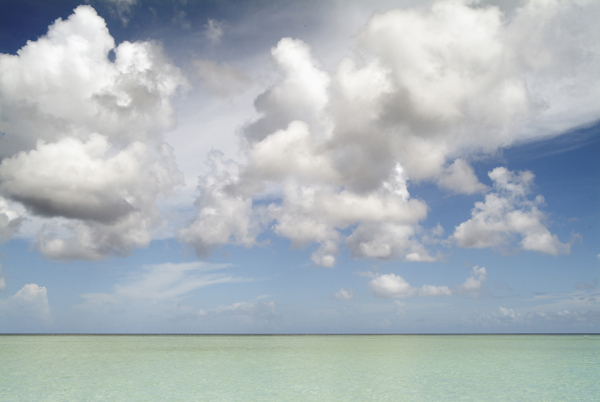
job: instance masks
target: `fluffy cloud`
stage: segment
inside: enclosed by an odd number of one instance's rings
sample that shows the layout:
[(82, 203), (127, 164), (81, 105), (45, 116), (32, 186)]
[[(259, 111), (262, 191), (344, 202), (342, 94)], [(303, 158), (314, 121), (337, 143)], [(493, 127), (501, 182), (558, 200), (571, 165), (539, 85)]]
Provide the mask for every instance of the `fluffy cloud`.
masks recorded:
[(517, 318), (517, 313), (516, 315), (513, 309), (511, 309), (503, 307), (499, 307), (500, 313), (503, 318), (507, 319), (516, 320)]
[(346, 290), (342, 288), (340, 291), (334, 294), (335, 297), (340, 300), (353, 300), (354, 298), (354, 292), (352, 288), (350, 288)]
[[(435, 260), (425, 248), (419, 224), (426, 216), (427, 204), (409, 196), (409, 182), (428, 180), (451, 192), (469, 194), (488, 191), (466, 161), (474, 154), (492, 153), (511, 144), (541, 138), (598, 119), (598, 111), (589, 106), (599, 99), (597, 72), (599, 62), (597, 44), (591, 39), (599, 27), (592, 20), (600, 11), (597, 5), (550, 1), (530, 1), (509, 16), (492, 6), (470, 6), (465, 2), (435, 2), (430, 8), (398, 9), (374, 15), (356, 37), (356, 54), (341, 61), (335, 72), (325, 72), (306, 42), (284, 37), (270, 52), (280, 77), (254, 101), (259, 117), (241, 130), (245, 162), (222, 174), (223, 184), (213, 181), (220, 175), (212, 171), (200, 178), (197, 217), (180, 233), (183, 240), (195, 246), (199, 254), (224, 243), (254, 245), (260, 231), (267, 229), (292, 241), (292, 247), (319, 244), (311, 259), (317, 265), (332, 267), (343, 243), (353, 256), (384, 259), (399, 258), (411, 261)], [(543, 215), (537, 208), (541, 199), (532, 203), (506, 189), (498, 192), (501, 178), (496, 177), (496, 192), (488, 195), (484, 210), (493, 209), (492, 202), (506, 203), (511, 222), (499, 217), (506, 229), (490, 229), (481, 241), (471, 223), (456, 229), (454, 238), (460, 246), (471, 247), (495, 245), (514, 232), (523, 235), (522, 248), (556, 254), (568, 250), (543, 225)], [(587, 10), (582, 30), (571, 29), (569, 24), (578, 18), (580, 6)], [(266, 189), (276, 189), (265, 199)]]
[(11, 209), (6, 199), (0, 197), (0, 243), (9, 240), (18, 230), (24, 218), (20, 216), (17, 212)]
[(451, 295), (451, 290), (446, 286), (441, 286), (425, 285), (421, 288), (417, 288), (413, 287), (400, 276), (390, 273), (391, 274), (378, 275), (369, 282), (369, 286), (373, 292), (375, 296), (385, 298), (402, 298), (416, 296), (434, 296)]
[(477, 296), (483, 287), (483, 283), (485, 282), (487, 274), (485, 267), (474, 266), (472, 270), (472, 274), (464, 283), (457, 286), (454, 290), (455, 293), (464, 293), (472, 295)]
[(471, 194), (488, 190), (488, 187), (479, 182), (474, 172), (472, 167), (467, 164), (463, 159), (456, 159), (443, 173), (438, 180), (438, 185), (443, 188), (458, 193)]
[[(0, 131), (4, 132), (0, 154), (0, 194), (23, 205), (34, 215), (59, 218), (73, 233), (72, 237), (54, 237), (52, 228), (39, 235), (39, 249), (51, 258), (66, 260), (75, 258), (96, 259), (112, 254), (126, 255), (134, 248), (148, 245), (152, 230), (162, 221), (155, 206), (157, 197), (171, 194), (184, 180), (176, 166), (171, 147), (162, 141), (162, 133), (175, 125), (170, 99), (184, 82), (179, 70), (166, 59), (157, 45), (150, 42), (123, 43), (116, 47), (103, 19), (90, 6), (79, 6), (67, 20), (58, 19), (43, 37), (29, 42), (14, 55), (0, 55)], [(7, 225), (0, 212), (3, 234)], [(114, 50), (114, 63), (107, 55)]]
[(47, 289), (36, 284), (25, 284), (15, 295), (11, 296), (4, 300), (0, 300), (0, 315), (18, 318), (20, 320), (29, 320), (47, 322), (50, 318), (50, 309), (47, 294)]
[(35, 149), (28, 152), (21, 152), (10, 158), (5, 158), (0, 165), (0, 190), (9, 197), (26, 205), (36, 214), (46, 216), (62, 216), (68, 218), (108, 223), (114, 222), (128, 215), (135, 210), (141, 209), (162, 190), (169, 191), (176, 185), (171, 180), (176, 172), (170, 171), (170, 165), (161, 164), (161, 157), (169, 158), (170, 149), (164, 148), (165, 155), (152, 155), (152, 151), (142, 142), (134, 142), (124, 149), (115, 154), (109, 154), (110, 146), (107, 137), (92, 133), (86, 143), (76, 138), (66, 137), (55, 143), (47, 144), (40, 140)]
[(377, 258), (386, 260), (392, 258), (403, 256), (406, 261), (435, 261), (435, 258), (430, 256), (421, 243), (415, 239), (415, 227), (411, 225), (407, 225), (388, 223), (383, 223), (379, 224), (363, 224), (357, 227), (354, 231), (346, 240), (346, 244), (350, 247), (351, 255), (355, 257), (366, 257)]
[(216, 246), (227, 243), (241, 244), (249, 247), (254, 245), (256, 237), (261, 230), (257, 219), (253, 219), (255, 214), (252, 208), (252, 202), (251, 198), (236, 194), (234, 188), (239, 179), (239, 166), (235, 162), (223, 160), (223, 154), (219, 151), (213, 151), (208, 156), (208, 163), (210, 170), (201, 180), (199, 187), (201, 195), (197, 202), (199, 208), (197, 216), (191, 224), (179, 232), (180, 239), (192, 245), (195, 249), (198, 256), (205, 256)]
[(276, 315), (275, 310), (275, 301), (270, 301), (268, 302), (257, 302), (253, 303), (243, 302), (234, 303), (228, 306), (221, 306), (215, 309), (213, 313), (219, 315), (230, 315), (252, 317), (267, 318)]
[(497, 248), (510, 245), (515, 237), (521, 238), (519, 244), (521, 249), (556, 255), (563, 253), (569, 253), (571, 245), (560, 242), (557, 237), (548, 230), (545, 224), (546, 216), (537, 208), (545, 202), (540, 194), (532, 201), (527, 198), (535, 175), (528, 171), (516, 173), (509, 171), (503, 167), (499, 167), (488, 173), (494, 184), (494, 192), (486, 195), (484, 202), (477, 202), (472, 212), (472, 218), (456, 227), (452, 237), (460, 247), (470, 247), (477, 248), (492, 247)]
[(487, 274), (485, 268), (475, 266), (470, 277), (463, 283), (453, 288), (445, 286), (424, 285), (420, 288), (413, 287), (402, 277), (392, 273), (388, 274), (369, 274), (373, 278), (368, 284), (375, 296), (383, 298), (404, 298), (418, 296), (424, 297), (447, 296), (464, 293), (477, 297), (486, 279)]

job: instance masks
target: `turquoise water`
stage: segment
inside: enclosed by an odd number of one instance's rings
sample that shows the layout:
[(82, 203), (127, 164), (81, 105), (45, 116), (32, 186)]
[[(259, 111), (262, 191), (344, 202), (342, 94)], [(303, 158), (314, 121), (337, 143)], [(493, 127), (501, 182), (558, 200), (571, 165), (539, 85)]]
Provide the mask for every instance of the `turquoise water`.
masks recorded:
[(600, 401), (600, 336), (592, 335), (471, 335), (279, 336), (72, 336), (7, 336), (0, 336), (0, 401), (366, 401)]

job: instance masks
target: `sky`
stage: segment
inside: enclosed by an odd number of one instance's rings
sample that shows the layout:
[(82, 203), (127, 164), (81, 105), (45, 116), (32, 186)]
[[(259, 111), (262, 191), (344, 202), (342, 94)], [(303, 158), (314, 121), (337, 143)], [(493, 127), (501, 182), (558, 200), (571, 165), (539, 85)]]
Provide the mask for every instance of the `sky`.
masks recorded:
[(0, 1), (0, 333), (600, 333), (600, 41), (600, 3), (593, 1), (374, 1), (24, 0)]

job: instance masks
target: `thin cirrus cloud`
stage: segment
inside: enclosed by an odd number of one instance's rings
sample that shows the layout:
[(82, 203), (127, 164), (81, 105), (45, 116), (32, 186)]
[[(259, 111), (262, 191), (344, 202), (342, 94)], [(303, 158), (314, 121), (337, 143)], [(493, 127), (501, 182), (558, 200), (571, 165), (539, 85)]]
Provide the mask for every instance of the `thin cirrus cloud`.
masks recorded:
[[(200, 261), (187, 263), (168, 263), (148, 265), (142, 267), (112, 286), (111, 291), (106, 293), (88, 293), (79, 295), (84, 301), (75, 307), (77, 311), (85, 315), (81, 318), (85, 321), (88, 314), (107, 317), (110, 322), (122, 322), (122, 325), (131, 325), (143, 327), (144, 323), (167, 323), (170, 332), (176, 326), (189, 324), (193, 325), (201, 321), (209, 326), (213, 325), (215, 320), (228, 317), (234, 317), (242, 322), (269, 321), (277, 317), (275, 301), (236, 302), (230, 305), (220, 305), (210, 308), (211, 301), (205, 300), (206, 304), (199, 309), (191, 298), (198, 294), (198, 290), (215, 286), (254, 282), (253, 278), (238, 276), (230, 272), (231, 266), (227, 264), (213, 264)], [(90, 322), (92, 328), (97, 325)]]
[(253, 279), (238, 277), (226, 272), (230, 265), (224, 264), (211, 264), (199, 261), (189, 263), (166, 263), (145, 266), (123, 281), (114, 285), (111, 293), (92, 293), (80, 295), (85, 301), (79, 308), (95, 311), (109, 311), (118, 308), (133, 310), (140, 309), (146, 312), (145, 304), (150, 303), (155, 305), (155, 309), (174, 309), (185, 296), (198, 289), (219, 284), (247, 282)]
[[(281, 79), (255, 99), (255, 107), (260, 116), (242, 129), (246, 162), (236, 163), (212, 153), (208, 173), (200, 178), (197, 215), (193, 221), (179, 232), (179, 238), (194, 247), (200, 257), (222, 244), (255, 245), (257, 236), (267, 229), (292, 241), (292, 246), (319, 245), (310, 258), (318, 266), (333, 267), (344, 243), (352, 256), (413, 261), (434, 261), (438, 258), (425, 248), (420, 224), (427, 216), (427, 203), (410, 197), (410, 182), (432, 181), (442, 190), (462, 194), (485, 193), (491, 189), (479, 181), (468, 161), (473, 156), (491, 154), (504, 147), (561, 133), (564, 129), (597, 120), (597, 110), (584, 101), (598, 98), (598, 88), (587, 83), (597, 81), (591, 66), (598, 66), (593, 40), (565, 27), (580, 17), (575, 4), (562, 2), (529, 2), (507, 17), (496, 7), (473, 7), (461, 2), (436, 2), (431, 8), (397, 9), (375, 14), (355, 37), (356, 55), (344, 58), (333, 73), (324, 70), (306, 42), (284, 37), (270, 52)], [(521, 249), (557, 255), (570, 251), (546, 227), (544, 214), (540, 211), (541, 199), (534, 201), (507, 193), (508, 188), (501, 188), (499, 172), (508, 172), (500, 167), (490, 174), (497, 192), (487, 195), (485, 204), (477, 204), (472, 220), (458, 226), (452, 238), (459, 247), (496, 247), (514, 235), (522, 236)], [(482, 218), (495, 198), (505, 200), (508, 209), (498, 211), (500, 224)], [(253, 204), (267, 189), (278, 188), (278, 200)], [(480, 231), (487, 231), (489, 241), (472, 241)], [(591, 27), (591, 19), (585, 16), (583, 23)], [(581, 79), (572, 81), (573, 74), (582, 74)], [(568, 93), (559, 92), (569, 86)]]

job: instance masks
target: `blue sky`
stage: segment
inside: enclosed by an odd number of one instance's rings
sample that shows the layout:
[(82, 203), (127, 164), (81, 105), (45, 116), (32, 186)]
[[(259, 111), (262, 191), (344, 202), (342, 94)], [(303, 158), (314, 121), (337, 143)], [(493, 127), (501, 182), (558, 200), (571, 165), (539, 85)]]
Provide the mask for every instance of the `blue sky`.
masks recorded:
[(462, 2), (376, 1), (289, 2), (96, 0), (86, 1), (8, 1), (0, 9), (0, 332), (169, 333), (364, 333), (599, 332), (600, 324), (599, 286), (600, 270), (600, 88), (599, 5), (591, 1)]

